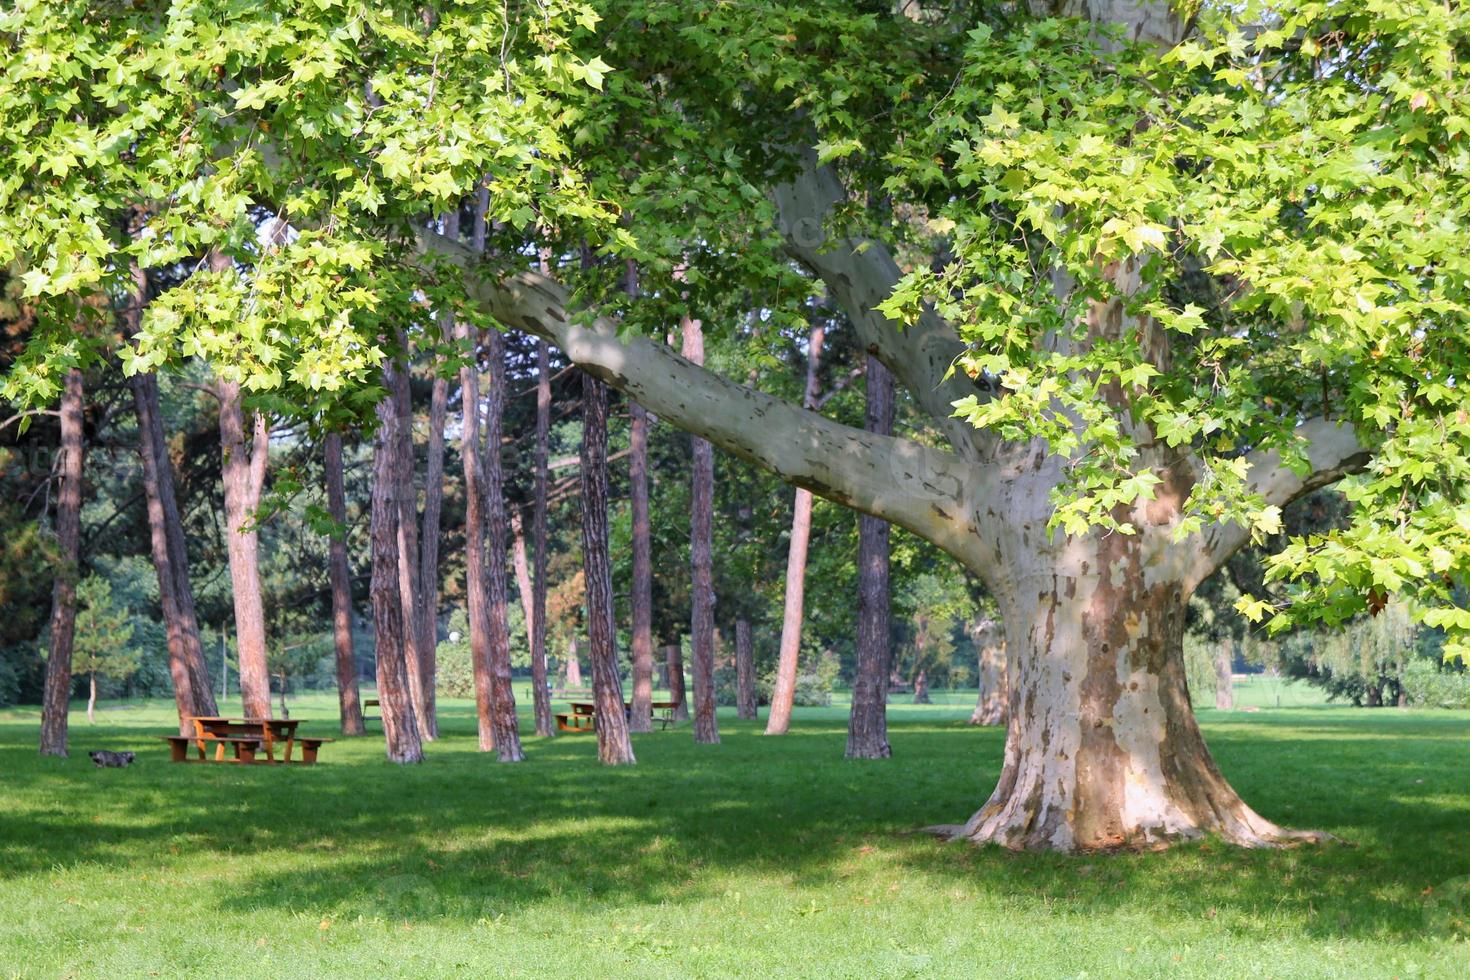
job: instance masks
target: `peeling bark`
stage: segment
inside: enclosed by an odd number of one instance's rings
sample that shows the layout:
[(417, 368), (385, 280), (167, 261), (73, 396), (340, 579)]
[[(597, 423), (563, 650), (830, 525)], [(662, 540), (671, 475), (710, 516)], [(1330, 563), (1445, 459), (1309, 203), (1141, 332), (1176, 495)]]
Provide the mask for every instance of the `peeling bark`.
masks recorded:
[(1000, 625), (987, 617), (972, 627), (971, 636), (978, 655), (978, 701), (969, 721), (971, 725), (994, 726), (1002, 724), (1006, 721), (1007, 684), (1005, 643)]
[(329, 573), (332, 601), (334, 649), (341, 733), (345, 736), (356, 736), (365, 734), (360, 698), (352, 630), (352, 610), (349, 562), (345, 537), (347, 516), (345, 498), (342, 441), (340, 433), (332, 432), (326, 436), (324, 448), (324, 470), (329, 515), (341, 530), (341, 536), (334, 534), (329, 541)]
[(232, 586), (240, 689), (244, 716), (251, 718), (271, 718), (271, 709), (262, 585), (260, 580), (258, 535), (252, 523), (260, 502), (268, 457), (269, 434), (264, 415), (252, 412), (250, 444), (247, 449), (241, 388), (237, 381), (218, 379), (214, 390), (219, 402), (219, 418), (226, 524), (225, 531)]
[(1216, 679), (1215, 706), (1217, 710), (1228, 711), (1233, 709), (1233, 644), (1227, 641), (1221, 644), (1215, 658)]
[[(75, 637), (76, 589), (79, 572), (80, 523), (85, 445), (83, 429), (84, 392), (82, 372), (72, 367), (66, 375), (60, 403), (60, 481), (56, 504), (55, 525), (57, 555), (50, 622), (50, 647), (47, 657), (39, 751), (41, 755), (66, 757), (68, 753), (68, 713), (72, 682), (72, 663)], [(87, 717), (92, 717), (90, 703)]]
[(536, 734), (543, 737), (554, 736), (547, 679), (546, 627), (548, 477), (551, 394), (549, 356), (545, 340), (537, 342), (537, 366), (534, 493), (532, 532), (534, 550), (533, 617), (530, 638), (533, 684), (533, 700)]
[[(461, 452), (465, 498), (465, 555), (468, 633), (475, 693), (479, 751), (492, 751), (496, 745), (492, 720), (489, 654), (490, 649), (484, 545), (484, 495), (481, 488), (479, 417), (480, 399), (476, 366), (467, 362), (460, 371), (462, 418), (461, 423)], [(455, 337), (460, 344), (468, 346), (471, 341), (469, 324), (458, 320), (455, 325)]]
[[(713, 447), (705, 440), (691, 435), (692, 478), (691, 493), (691, 644), (694, 696), (694, 739), (696, 743), (714, 744), (719, 742), (714, 685), (714, 611), (715, 599), (713, 585)], [(703, 365), (704, 346), (701, 322), (686, 315), (681, 318), (682, 353), (692, 364)]]
[(582, 489), (582, 534), (595, 722), (599, 760), (608, 765), (629, 764), (636, 762), (627, 728), (618, 663), (607, 524), (607, 394), (600, 381), (583, 374), (583, 437), (580, 457)]
[[(887, 677), (891, 629), (889, 576), (890, 536), (888, 523), (868, 515), (859, 515), (857, 659), (850, 712), (846, 753), (847, 758), (887, 758), (892, 755), (886, 728)], [(883, 435), (891, 435), (894, 412), (894, 385), (892, 375), (870, 354), (866, 371), (866, 426), (868, 431)]]
[[(427, 630), (421, 592), (417, 499), (414, 479), (413, 413), (406, 355), (405, 360), (385, 371), (393, 404), (394, 497), (398, 508), (396, 531), (399, 550), (398, 568), (400, 601), (403, 605), (404, 637), (403, 648), (408, 677), (408, 688), (421, 738), (426, 741), (433, 738), (423, 681), (424, 677), (422, 640)], [(400, 343), (406, 350), (406, 340), (400, 331)]]
[(491, 717), (496, 750), (500, 762), (518, 762), (524, 759), (520, 740), (510, 661), (506, 558), (507, 552), (507, 535), (501, 451), (505, 380), (503, 337), (493, 328), (487, 335), (487, 355), (490, 367), (489, 391), (487, 397), (486, 454), (483, 460), (486, 525), (487, 533), (485, 571)]
[(648, 414), (637, 402), (630, 402), (630, 465), (629, 469), (632, 551), (632, 613), (631, 646), (633, 691), (629, 716), (630, 732), (652, 732), (652, 698), (653, 670), (651, 525), (647, 465)]
[(674, 721), (688, 721), (690, 716), (687, 704), (684, 667), (682, 655), (682, 644), (676, 640), (665, 644), (664, 648), (665, 662), (670, 699), (675, 705), (673, 715)]

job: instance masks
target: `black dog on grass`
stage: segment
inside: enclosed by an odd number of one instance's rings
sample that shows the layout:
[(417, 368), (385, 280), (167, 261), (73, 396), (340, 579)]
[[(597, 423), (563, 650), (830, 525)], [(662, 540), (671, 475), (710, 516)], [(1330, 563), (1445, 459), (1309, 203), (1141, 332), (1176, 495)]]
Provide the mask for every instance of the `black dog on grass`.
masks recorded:
[(97, 750), (88, 753), (97, 768), (110, 767), (120, 768), (129, 766), (135, 760), (135, 755), (132, 751), (124, 752), (116, 752), (101, 750)]

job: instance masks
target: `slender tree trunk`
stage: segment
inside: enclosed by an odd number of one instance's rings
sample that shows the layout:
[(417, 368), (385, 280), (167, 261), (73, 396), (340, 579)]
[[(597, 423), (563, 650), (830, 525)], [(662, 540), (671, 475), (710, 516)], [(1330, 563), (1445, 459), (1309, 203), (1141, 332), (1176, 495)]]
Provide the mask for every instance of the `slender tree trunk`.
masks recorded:
[(529, 638), (532, 631), (534, 615), (534, 587), (531, 575), (530, 562), (521, 512), (516, 506), (508, 506), (508, 522), (510, 534), (512, 567), (525, 623), (525, 629), (529, 647)]
[(581, 688), (583, 684), (583, 677), (580, 666), (577, 643), (577, 638), (573, 635), (569, 642), (568, 660), (565, 666), (565, 687), (569, 689)]
[(970, 719), (971, 725), (994, 726), (1006, 723), (1007, 683), (1005, 643), (1000, 625), (986, 617), (972, 627), (971, 635), (978, 654), (978, 678), (979, 692), (976, 706)]
[[(492, 720), (490, 666), (490, 631), (487, 608), (488, 584), (486, 580), (484, 542), (484, 495), (481, 484), (483, 468), (480, 461), (479, 407), (480, 401), (477, 369), (473, 363), (462, 365), (460, 372), (462, 416), (461, 435), (461, 453), (466, 504), (465, 527), (465, 553), (469, 640), (475, 691), (480, 752), (495, 749), (494, 726)], [(461, 345), (468, 347), (471, 341), (469, 324), (457, 321), (454, 334)]]
[[(439, 544), (444, 481), (445, 427), (447, 414), (448, 380), (436, 370), (431, 391), (428, 439), (426, 457), (425, 498), (420, 539), (420, 603), (424, 611), (420, 619), (421, 632), (418, 639), (421, 684), (425, 722), (431, 737), (438, 737), (436, 692), (439, 591)], [(452, 316), (446, 321), (443, 335), (446, 340), (452, 335)]]
[(188, 569), (187, 552), (160, 415), (160, 399), (156, 374), (136, 374), (130, 381), (138, 423), (139, 444), (153, 564), (157, 576), (169, 666), (181, 734), (193, 733), (192, 717), (219, 714), (204, 658)]
[(54, 580), (50, 628), (50, 647), (47, 659), (39, 754), (64, 757), (68, 756), (68, 710), (71, 691), (76, 611), (76, 587), (79, 571), (80, 521), (84, 456), (83, 412), (84, 408), (83, 376), (79, 368), (71, 368), (66, 375), (60, 405), (60, 485), (57, 497), (55, 524), (58, 558)]
[(278, 689), (279, 705), (282, 719), (289, 719), (289, 713), (286, 702), (286, 693), (287, 679), (286, 675), (278, 675), (279, 686)]
[(345, 537), (347, 516), (345, 497), (342, 441), (340, 433), (332, 432), (325, 437), (324, 452), (325, 480), (329, 514), (338, 527), (341, 535), (334, 533), (329, 542), (329, 575), (332, 598), (333, 635), (341, 733), (345, 736), (356, 736), (365, 734), (360, 698), (352, 630), (352, 609), (349, 562)]
[[(810, 490), (798, 488), (795, 493), (786, 575), (783, 620), (776, 676), (766, 730), (767, 735), (785, 734), (789, 728), (799, 667), (799, 654), (804, 615), (804, 581), (811, 525), (813, 496)], [(805, 406), (811, 409), (815, 405), (821, 352), (825, 336), (825, 328), (820, 325), (811, 328), (805, 394)]]
[(581, 479), (582, 533), (595, 719), (599, 759), (606, 764), (631, 764), (636, 762), (627, 728), (618, 662), (607, 526), (607, 395), (604, 385), (590, 375), (583, 374), (583, 435), (581, 451)]
[(490, 390), (487, 394), (486, 456), (482, 462), (485, 475), (486, 556), (485, 575), (487, 588), (486, 601), (489, 647), (490, 706), (496, 751), (500, 762), (518, 762), (524, 759), (520, 741), (515, 699), (512, 685), (509, 637), (506, 558), (508, 549), (501, 452), (505, 382), (504, 351), (501, 333), (493, 328), (488, 332), (487, 354), (490, 367)]
[(682, 644), (677, 640), (665, 644), (664, 651), (670, 700), (674, 703), (673, 715), (674, 721), (687, 721), (690, 717), (686, 694), (684, 665), (682, 655)]
[(399, 448), (396, 428), (398, 411), (393, 402), (391, 379), (385, 379), (390, 394), (377, 405), (379, 428), (375, 439), (371, 526), (372, 560), (371, 595), (374, 614), (377, 685), (388, 760), (401, 764), (423, 761), (422, 742), (409, 682), (409, 673), (404, 651), (408, 633), (400, 589), (399, 561), (402, 549), (397, 527), (401, 512), (399, 505)]
[(97, 685), (95, 672), (89, 672), (89, 694), (87, 710), (87, 716), (89, 724), (95, 725), (95, 709), (97, 698)]
[(913, 687), (913, 704), (920, 705), (932, 704), (929, 692), (926, 669), (921, 668), (915, 676)]
[[(713, 540), (713, 448), (709, 442), (691, 435), (692, 474), (691, 497), (691, 642), (694, 696), (694, 740), (698, 743), (719, 743), (714, 684), (714, 597), (712, 560)], [(704, 346), (701, 322), (686, 315), (681, 317), (682, 355), (694, 363), (702, 365), (704, 360)]]
[[(887, 675), (891, 629), (889, 576), (890, 556), (890, 527), (886, 521), (865, 514), (859, 516), (857, 662), (850, 713), (846, 757), (851, 758), (887, 758), (892, 756), (886, 728)], [(876, 358), (869, 354), (866, 367), (866, 429), (884, 437), (892, 434), (894, 411), (894, 378)]]
[(1216, 709), (1226, 711), (1233, 710), (1233, 644), (1228, 641), (1221, 643), (1215, 658), (1216, 680), (1215, 703)]
[(551, 738), (555, 732), (552, 722), (547, 675), (546, 625), (548, 476), (551, 397), (549, 352), (545, 341), (537, 341), (536, 427), (535, 432), (533, 508), (532, 529), (534, 573), (533, 586), (533, 605), (530, 640), (533, 682), (533, 701), (536, 735)]
[[(423, 682), (424, 677), (422, 639), (428, 628), (424, 621), (427, 615), (421, 590), (417, 500), (414, 477), (413, 411), (407, 354), (405, 360), (387, 373), (394, 404), (395, 500), (399, 510), (396, 533), (399, 546), (399, 592), (405, 629), (403, 649), (408, 675), (408, 688), (422, 740), (432, 740), (433, 736)], [(406, 341), (400, 332), (400, 344), (406, 351)]]
[(648, 414), (641, 406), (630, 399), (630, 465), (629, 469), (632, 547), (632, 627), (631, 644), (633, 689), (629, 725), (632, 732), (652, 732), (653, 641), (652, 632), (652, 573), (650, 505), (647, 468), (648, 458)]
[(233, 593), (240, 689), (245, 717), (271, 718), (270, 689), (262, 588), (260, 576), (258, 535), (253, 526), (254, 514), (259, 505), (267, 463), (269, 434), (264, 416), (253, 412), (250, 444), (248, 449), (240, 383), (220, 378), (214, 386), (219, 402), (221, 447), (223, 455), (222, 478), (224, 486), (227, 547)]
[(737, 675), (737, 717), (744, 720), (752, 720), (758, 718), (757, 696), (756, 692), (752, 633), (749, 621), (742, 616), (735, 620), (736, 671)]

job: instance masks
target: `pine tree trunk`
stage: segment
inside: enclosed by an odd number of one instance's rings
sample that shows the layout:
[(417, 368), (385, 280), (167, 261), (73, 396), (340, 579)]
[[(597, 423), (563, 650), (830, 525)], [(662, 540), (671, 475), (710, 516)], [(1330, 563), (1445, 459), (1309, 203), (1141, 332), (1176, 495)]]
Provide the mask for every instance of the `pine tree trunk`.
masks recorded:
[[(480, 461), (479, 407), (480, 401), (478, 372), (473, 362), (462, 366), (460, 372), (462, 416), (461, 423), (461, 452), (465, 498), (465, 551), (467, 610), (470, 654), (474, 681), (479, 744), (480, 751), (492, 751), (495, 747), (494, 726), (492, 722), (489, 625), (487, 607), (488, 585), (486, 581), (484, 539), (484, 495), (481, 485), (483, 468)], [(471, 343), (470, 328), (467, 322), (456, 322), (455, 337), (462, 346), (469, 347)]]
[(548, 689), (546, 634), (548, 469), (551, 397), (549, 352), (545, 341), (537, 341), (537, 364), (534, 496), (532, 528), (534, 569), (533, 592), (533, 616), (530, 640), (533, 681), (533, 700), (536, 734), (542, 737), (552, 737), (555, 731), (550, 710), (550, 693)]
[(508, 524), (510, 533), (512, 566), (522, 610), (529, 650), (529, 639), (533, 629), (534, 612), (534, 589), (530, 567), (530, 561), (521, 512), (517, 507), (508, 504)]
[(737, 690), (737, 717), (744, 720), (752, 720), (757, 718), (758, 714), (754, 664), (753, 643), (750, 623), (745, 617), (739, 617), (735, 624)]
[[(798, 488), (795, 493), (787, 563), (783, 617), (776, 678), (772, 695), (766, 730), (767, 735), (785, 734), (789, 728), (799, 667), (799, 656), (804, 614), (804, 582), (811, 525), (813, 494), (805, 488)], [(804, 402), (809, 409), (815, 405), (821, 352), (825, 336), (825, 328), (819, 325), (811, 329)]]
[[(719, 742), (714, 679), (714, 614), (715, 598), (713, 584), (713, 448), (709, 442), (696, 436), (691, 436), (692, 479), (691, 490), (691, 645), (694, 698), (694, 739), (696, 743), (714, 744)], [(686, 315), (681, 317), (682, 355), (694, 363), (703, 365), (704, 347), (701, 322)]]
[(583, 374), (583, 435), (580, 460), (581, 470), (582, 535), (595, 720), (599, 759), (606, 764), (630, 764), (636, 762), (627, 730), (617, 653), (607, 522), (607, 395), (604, 385), (590, 375)]
[(72, 682), (72, 663), (75, 637), (76, 587), (79, 574), (80, 522), (85, 444), (83, 426), (84, 397), (83, 378), (80, 368), (72, 368), (66, 374), (60, 405), (60, 484), (57, 496), (55, 522), (57, 553), (50, 623), (50, 647), (47, 659), (39, 750), (42, 755), (66, 757), (68, 753), (68, 713)]
[(508, 548), (501, 453), (505, 376), (503, 339), (498, 330), (492, 328), (487, 335), (487, 353), (490, 369), (487, 397), (486, 454), (482, 461), (485, 476), (484, 507), (487, 536), (485, 570), (489, 657), (490, 707), (496, 751), (500, 762), (518, 762), (524, 759), (519, 733), (517, 712), (512, 682), (509, 634), (506, 560)]
[(631, 732), (651, 732), (653, 671), (651, 524), (647, 467), (648, 459), (648, 415), (636, 402), (630, 401), (630, 463), (629, 472), (631, 512), (632, 588), (631, 600), (632, 612), (631, 649), (633, 687), (629, 723)]
[(664, 648), (667, 677), (670, 699), (675, 705), (672, 715), (675, 721), (688, 721), (690, 717), (686, 694), (684, 665), (682, 655), (682, 644), (676, 641), (665, 644)]
[(399, 561), (401, 550), (397, 524), (400, 518), (399, 495), (399, 448), (391, 381), (384, 379), (390, 394), (377, 405), (379, 428), (375, 439), (371, 523), (372, 572), (370, 589), (374, 614), (377, 687), (388, 760), (401, 764), (423, 761), (422, 742), (409, 682), (408, 666), (404, 654), (407, 632), (400, 586)]
[(970, 719), (971, 725), (992, 726), (1003, 724), (1006, 719), (1007, 688), (1006, 659), (1003, 634), (999, 625), (987, 617), (978, 623), (971, 630), (972, 640), (978, 652), (978, 675), (979, 693), (976, 706)]
[(1228, 711), (1233, 709), (1233, 644), (1227, 641), (1221, 644), (1215, 658), (1216, 679), (1215, 706), (1217, 710)]
[[(424, 613), (421, 617), (421, 631), (418, 641), (422, 698), (424, 702), (424, 718), (431, 737), (438, 737), (436, 690), (439, 592), (439, 544), (444, 481), (445, 428), (447, 414), (448, 380), (436, 370), (431, 390), (424, 501), (420, 542), (419, 586), (421, 603)], [(447, 323), (443, 336), (447, 340), (452, 333), (452, 323)]]
[(137, 420), (151, 552), (157, 578), (169, 665), (181, 735), (194, 732), (191, 717), (219, 715), (204, 658), (189, 574), (186, 546), (160, 414), (160, 399), (156, 374), (137, 374), (130, 380)]
[(347, 517), (345, 495), (342, 438), (338, 432), (327, 433), (324, 445), (324, 471), (329, 514), (339, 527), (341, 536), (334, 534), (329, 542), (329, 575), (332, 598), (333, 637), (341, 732), (345, 736), (365, 735), (352, 632), (352, 606), (349, 561), (345, 537)]
[[(405, 630), (403, 648), (408, 677), (408, 688), (421, 738), (428, 741), (433, 738), (423, 683), (423, 659), (422, 640), (427, 628), (424, 621), (426, 614), (421, 589), (417, 499), (414, 477), (413, 413), (409, 369), (406, 361), (385, 372), (393, 399), (395, 499), (399, 511), (397, 521), (399, 591)], [(406, 341), (400, 332), (400, 345), (406, 349)]]
[(263, 415), (253, 413), (251, 439), (248, 449), (240, 383), (220, 378), (214, 386), (218, 401), (226, 523), (225, 531), (232, 586), (240, 688), (244, 715), (249, 718), (271, 718), (271, 710), (262, 586), (260, 577), (258, 536), (253, 527), (254, 515), (259, 505), (268, 454), (268, 430)]
[[(887, 677), (890, 637), (890, 593), (889, 589), (890, 529), (888, 522), (868, 515), (859, 515), (857, 662), (852, 697), (846, 753), (847, 758), (887, 758), (892, 756), (886, 728)], [(894, 378), (875, 357), (868, 355), (866, 367), (866, 427), (869, 432), (886, 436), (891, 435), (894, 415)]]

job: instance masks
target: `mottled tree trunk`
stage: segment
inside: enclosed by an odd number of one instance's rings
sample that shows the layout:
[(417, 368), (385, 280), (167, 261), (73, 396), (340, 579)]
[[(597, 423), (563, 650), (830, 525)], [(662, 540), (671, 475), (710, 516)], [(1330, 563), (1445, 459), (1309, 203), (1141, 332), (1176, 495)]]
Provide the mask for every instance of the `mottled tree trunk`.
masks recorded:
[(928, 687), (926, 670), (921, 668), (915, 676), (913, 686), (913, 698), (912, 703), (918, 705), (926, 705), (932, 703)]
[(389, 395), (377, 406), (379, 429), (375, 439), (371, 518), (372, 575), (370, 589), (374, 614), (377, 687), (387, 755), (391, 762), (406, 763), (423, 761), (422, 742), (409, 682), (409, 673), (404, 651), (408, 631), (400, 589), (399, 563), (401, 548), (397, 525), (400, 518), (399, 493), (399, 447), (395, 421), (397, 412), (388, 382)]
[[(846, 753), (847, 758), (886, 758), (892, 756), (886, 726), (887, 676), (890, 638), (890, 528), (888, 522), (865, 514), (859, 516), (857, 662), (852, 695)], [(879, 435), (891, 436), (894, 413), (894, 378), (877, 359), (869, 354), (866, 367), (866, 430)]]
[(533, 628), (534, 612), (534, 588), (531, 575), (529, 554), (526, 542), (522, 517), (519, 508), (508, 504), (508, 523), (511, 545), (511, 563), (524, 619), (529, 650), (529, 638)]
[(262, 586), (260, 577), (258, 536), (253, 523), (262, 493), (268, 457), (269, 433), (264, 415), (252, 412), (250, 444), (246, 444), (245, 418), (239, 382), (220, 378), (214, 387), (218, 400), (226, 524), (225, 532), (232, 587), (240, 687), (244, 716), (251, 718), (271, 718), (270, 690)]
[[(798, 487), (795, 493), (792, 524), (789, 542), (782, 627), (775, 684), (773, 689), (766, 731), (768, 735), (785, 734), (789, 728), (799, 667), (799, 656), (804, 614), (804, 580), (810, 534), (813, 496), (809, 489)], [(826, 329), (819, 325), (813, 327), (810, 334), (805, 396), (805, 407), (812, 408), (816, 402), (820, 359)]]
[(501, 453), (505, 376), (503, 338), (493, 327), (487, 334), (487, 354), (490, 370), (487, 397), (486, 453), (482, 462), (485, 478), (486, 559), (485, 568), (489, 657), (490, 704), (496, 751), (500, 762), (518, 762), (523, 760), (512, 680), (509, 635), (507, 583), (507, 534)]
[(95, 671), (89, 673), (89, 694), (86, 713), (89, 724), (95, 725), (95, 709), (97, 698), (97, 684)]
[[(420, 683), (424, 705), (423, 714), (431, 738), (438, 736), (436, 691), (439, 591), (439, 545), (444, 479), (445, 429), (447, 413), (448, 379), (436, 370), (431, 389), (423, 515), (420, 538), (419, 599), (423, 612), (420, 618), (420, 634), (418, 638)], [(453, 317), (446, 317), (443, 324), (445, 340), (451, 336)]]
[(583, 677), (580, 665), (576, 635), (570, 638), (568, 646), (568, 658), (564, 668), (565, 687), (569, 689), (581, 688), (583, 684)]
[(682, 655), (682, 644), (676, 640), (665, 644), (664, 648), (666, 673), (671, 702), (675, 704), (673, 715), (674, 721), (687, 721), (690, 717), (686, 694), (684, 665)]
[(629, 721), (630, 731), (637, 732), (652, 732), (652, 693), (653, 671), (651, 531), (650, 505), (647, 468), (648, 456), (648, 415), (636, 402), (630, 401), (630, 464), (629, 473), (631, 510), (632, 586), (631, 602), (632, 610), (631, 648), (633, 688)]
[[(694, 740), (698, 743), (719, 743), (714, 678), (714, 616), (715, 598), (713, 584), (713, 448), (709, 442), (696, 436), (691, 436), (691, 636), (692, 674), (694, 693)], [(704, 346), (701, 322), (686, 315), (681, 318), (682, 354), (693, 363), (703, 365)]]
[(532, 530), (534, 571), (533, 592), (533, 614), (530, 639), (533, 682), (533, 700), (536, 734), (543, 737), (554, 736), (547, 679), (546, 622), (548, 474), (551, 396), (549, 351), (545, 341), (537, 341), (536, 421), (534, 463), (535, 468)]
[[(480, 751), (492, 751), (495, 746), (491, 699), (490, 650), (484, 542), (484, 494), (481, 487), (482, 467), (480, 461), (479, 407), (480, 399), (477, 368), (473, 363), (466, 363), (460, 369), (462, 415), (461, 426), (461, 451), (465, 497), (465, 551), (468, 636), (474, 682)], [(466, 348), (471, 344), (470, 328), (466, 322), (456, 322), (455, 339)]]
[[(424, 687), (422, 639), (428, 629), (423, 619), (428, 615), (423, 603), (421, 589), (417, 497), (414, 478), (413, 413), (409, 372), (406, 354), (404, 362), (385, 372), (393, 399), (394, 466), (395, 478), (394, 490), (398, 513), (396, 533), (399, 547), (399, 592), (405, 630), (403, 647), (408, 676), (408, 687), (421, 737), (431, 741), (433, 737)], [(406, 350), (406, 341), (400, 332), (400, 343)]]
[(1005, 643), (1000, 625), (986, 617), (972, 627), (971, 636), (978, 655), (978, 680), (979, 692), (976, 706), (969, 721), (971, 725), (992, 726), (1003, 724), (1006, 720), (1007, 684)]
[(758, 714), (752, 633), (749, 621), (745, 617), (736, 618), (735, 629), (737, 687), (737, 717), (744, 720), (752, 720), (757, 718)]
[(607, 526), (607, 395), (604, 385), (590, 375), (583, 374), (583, 437), (580, 457), (581, 481), (582, 535), (595, 720), (599, 759), (605, 764), (630, 764), (636, 762), (627, 728), (618, 662)]
[(324, 445), (324, 471), (329, 514), (338, 527), (329, 542), (329, 575), (332, 598), (333, 637), (341, 733), (346, 736), (365, 735), (353, 641), (350, 567), (346, 539), (347, 514), (345, 496), (342, 437), (338, 432), (327, 433)]
[(66, 757), (68, 753), (68, 710), (72, 684), (72, 662), (75, 636), (76, 590), (79, 568), (80, 523), (84, 455), (83, 410), (84, 390), (81, 369), (73, 368), (67, 372), (60, 402), (60, 484), (57, 496), (55, 519), (57, 553), (50, 623), (50, 646), (47, 658), (39, 752), (43, 755)]
[(189, 573), (186, 546), (160, 414), (160, 397), (155, 374), (136, 374), (130, 381), (138, 423), (139, 443), (152, 558), (158, 583), (166, 646), (181, 735), (194, 732), (190, 717), (218, 715), (218, 709), (204, 659)]
[(1233, 643), (1226, 641), (1221, 643), (1215, 658), (1216, 685), (1215, 696), (1215, 709), (1226, 711), (1233, 710)]

